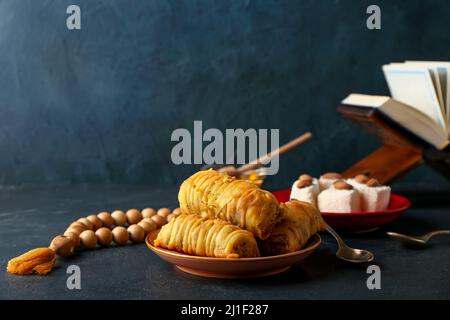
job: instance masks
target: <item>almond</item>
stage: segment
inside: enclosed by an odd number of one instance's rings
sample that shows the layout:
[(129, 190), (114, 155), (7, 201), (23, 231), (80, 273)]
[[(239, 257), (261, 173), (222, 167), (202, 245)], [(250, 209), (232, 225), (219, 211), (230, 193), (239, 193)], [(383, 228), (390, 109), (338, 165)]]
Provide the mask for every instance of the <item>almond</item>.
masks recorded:
[(307, 174), (304, 174), (300, 175), (298, 180), (301, 181), (311, 181), (312, 183), (313, 179), (312, 176), (311, 176)]
[(311, 186), (312, 182), (312, 180), (301, 180), (297, 183), (297, 187), (300, 188), (304, 188), (310, 186)]
[(340, 190), (352, 190), (353, 188), (354, 187), (342, 180), (341, 180), (334, 182), (334, 184), (333, 185), (335, 189)]
[(370, 180), (370, 178), (363, 174), (361, 174), (357, 175), (354, 179), (356, 179), (354, 180), (360, 183), (365, 184)]
[(381, 185), (377, 179), (373, 178), (369, 180), (366, 184), (367, 186), (372, 187), (377, 187)]

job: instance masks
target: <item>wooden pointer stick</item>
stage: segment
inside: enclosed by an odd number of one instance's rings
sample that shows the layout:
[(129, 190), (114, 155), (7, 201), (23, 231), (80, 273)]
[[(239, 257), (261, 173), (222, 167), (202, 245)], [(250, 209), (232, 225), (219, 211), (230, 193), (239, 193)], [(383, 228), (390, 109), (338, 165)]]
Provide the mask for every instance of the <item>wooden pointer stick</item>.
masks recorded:
[(307, 132), (294, 139), (275, 150), (268, 153), (268, 154), (264, 155), (253, 161), (238, 168), (231, 166), (227, 166), (222, 168), (217, 171), (224, 173), (235, 176), (246, 172), (250, 170), (253, 170), (258, 168), (269, 162), (273, 157), (281, 155), (288, 152), (311, 139), (312, 137), (312, 132)]

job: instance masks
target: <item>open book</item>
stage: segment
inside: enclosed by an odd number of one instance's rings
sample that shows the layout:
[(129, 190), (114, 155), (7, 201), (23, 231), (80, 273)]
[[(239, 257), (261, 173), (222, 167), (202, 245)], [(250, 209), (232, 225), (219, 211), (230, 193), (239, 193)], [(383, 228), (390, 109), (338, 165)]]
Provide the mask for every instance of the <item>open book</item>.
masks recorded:
[(449, 135), (446, 127), (444, 126), (433, 117), (414, 106), (414, 107), (398, 101), (386, 96), (379, 96), (359, 94), (351, 94), (342, 101), (342, 105), (363, 108), (370, 108), (377, 112), (398, 126), (412, 134), (420, 141), (433, 146), (441, 151), (449, 145)]
[(407, 61), (400, 63), (390, 63), (382, 67), (392, 98), (387, 97), (352, 94), (341, 102), (346, 105), (375, 108), (388, 118), (422, 140), (438, 149), (443, 149), (449, 144), (450, 130), (450, 62), (414, 61)]

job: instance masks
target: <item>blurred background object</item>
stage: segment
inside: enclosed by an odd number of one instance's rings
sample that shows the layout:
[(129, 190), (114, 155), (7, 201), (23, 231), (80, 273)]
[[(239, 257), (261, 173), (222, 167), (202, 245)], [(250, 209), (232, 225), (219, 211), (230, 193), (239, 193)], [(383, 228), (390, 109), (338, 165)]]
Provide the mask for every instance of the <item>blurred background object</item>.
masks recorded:
[[(170, 155), (173, 144), (169, 136), (177, 127), (192, 130), (193, 120), (203, 120), (204, 128), (280, 128), (280, 141), (286, 141), (300, 132), (314, 132), (314, 142), (281, 157), (279, 175), (267, 179), (265, 186), (273, 188), (287, 187), (302, 172), (318, 175), (323, 172), (343, 170), (378, 146), (376, 139), (363, 132), (355, 125), (341, 118), (335, 108), (349, 92), (389, 94), (380, 65), (395, 60), (449, 60), (450, 38), (448, 19), (450, 9), (445, 0), (396, 2), (377, 1), (382, 11), (382, 30), (371, 31), (366, 28), (366, 11), (369, 1), (274, 1), (184, 1), (164, 0), (142, 1), (104, 0), (76, 0), (82, 12), (82, 29), (74, 32), (66, 28), (66, 9), (73, 1), (6, 0), (0, 3), (0, 134), (0, 185), (97, 183), (152, 183), (162, 185), (174, 185), (197, 169), (191, 165), (172, 165)], [(406, 182), (448, 186), (448, 182), (426, 166), (421, 166), (404, 178)]]

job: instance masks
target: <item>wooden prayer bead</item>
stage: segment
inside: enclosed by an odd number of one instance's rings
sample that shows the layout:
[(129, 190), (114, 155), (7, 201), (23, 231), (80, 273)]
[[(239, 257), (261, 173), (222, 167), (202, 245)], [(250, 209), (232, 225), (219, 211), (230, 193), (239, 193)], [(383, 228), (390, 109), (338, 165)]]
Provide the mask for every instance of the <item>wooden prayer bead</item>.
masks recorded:
[(97, 215), (92, 214), (85, 218), (88, 220), (93, 224), (93, 229), (91, 229), (95, 231), (103, 226), (103, 224), (102, 220), (99, 219)]
[(76, 221), (70, 224), (68, 229), (71, 228), (77, 228), (81, 229), (81, 231), (87, 230), (89, 228), (86, 225), (78, 221)]
[(136, 224), (129, 226), (128, 229), (127, 228), (129, 234), (130, 240), (136, 243), (141, 242), (143, 241), (145, 236), (145, 232), (143, 229), (143, 228)]
[(116, 226), (112, 231), (113, 238), (114, 242), (118, 245), (124, 245), (128, 242), (129, 238), (129, 234), (126, 228), (125, 228), (121, 226)]
[(114, 220), (108, 212), (102, 212), (98, 214), (97, 217), (102, 221), (103, 227), (107, 227), (107, 228), (111, 227), (114, 223)]
[(167, 218), (167, 223), (168, 223), (174, 218), (179, 215), (177, 214), (172, 213), (168, 215)]
[(52, 241), (50, 245), (50, 249), (54, 250), (56, 254), (62, 257), (66, 257), (72, 254), (75, 248), (75, 244), (72, 239), (69, 238), (65, 236), (60, 235), (55, 237)]
[(171, 212), (171, 210), (167, 208), (160, 208), (157, 212), (157, 214), (163, 217), (164, 218), (166, 218)]
[(83, 228), (79, 226), (69, 226), (64, 233), (71, 232), (75, 233), (79, 235), (84, 231), (88, 229)]
[(78, 233), (70, 231), (66, 231), (64, 234), (64, 236), (65, 236), (72, 240), (74, 244), (75, 248), (77, 248), (80, 244), (80, 238)]
[(142, 220), (142, 214), (139, 210), (135, 209), (129, 209), (126, 213), (127, 220), (129, 225), (131, 225), (136, 224)]
[(158, 228), (165, 224), (167, 221), (168, 220), (160, 215), (154, 215), (151, 219), (157, 224)]
[(155, 230), (156, 230), (157, 226), (156, 225), (153, 221), (151, 222), (150, 222), (147, 220), (143, 220), (139, 222), (138, 225), (139, 226), (143, 229), (146, 235), (151, 232)]
[(153, 208), (146, 208), (142, 210), (142, 215), (144, 219), (146, 218), (150, 218), (156, 214), (157, 213), (155, 209)]
[(117, 226), (124, 226), (127, 222), (127, 218), (126, 214), (122, 211), (120, 210), (115, 210), (111, 215), (114, 221), (114, 225)]
[(100, 245), (103, 246), (107, 246), (111, 243), (113, 238), (111, 230), (105, 227), (102, 227), (95, 232), (96, 237), (97, 235), (97, 240)]
[(80, 235), (81, 244), (84, 248), (91, 249), (95, 248), (97, 244), (97, 237), (94, 231), (90, 230), (84, 230)]
[(92, 222), (86, 218), (81, 218), (77, 220), (79, 222), (83, 224), (88, 228), (86, 229), (93, 230), (94, 226)]

